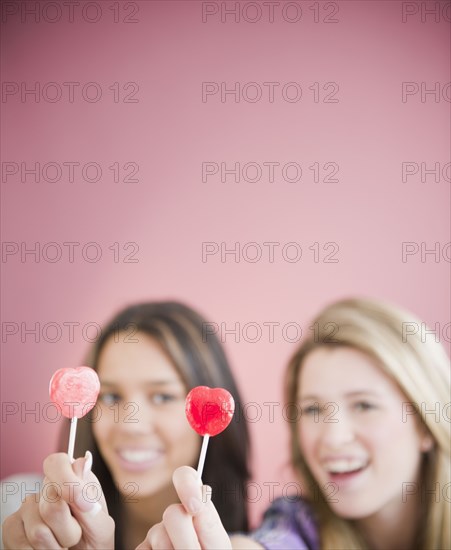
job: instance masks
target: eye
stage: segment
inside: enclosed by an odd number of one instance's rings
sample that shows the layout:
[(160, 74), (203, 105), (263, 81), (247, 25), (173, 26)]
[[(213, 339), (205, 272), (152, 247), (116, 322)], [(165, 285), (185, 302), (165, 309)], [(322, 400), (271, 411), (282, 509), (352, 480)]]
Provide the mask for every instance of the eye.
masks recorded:
[(106, 393), (101, 393), (98, 398), (99, 401), (107, 406), (109, 406), (119, 402), (121, 400), (121, 396), (117, 393), (111, 392), (104, 392)]
[(354, 404), (354, 408), (359, 411), (366, 411), (377, 408), (373, 404), (367, 401), (359, 401)]
[(161, 405), (175, 401), (177, 398), (177, 396), (173, 394), (167, 393), (155, 393), (150, 396), (150, 398), (151, 402), (156, 405)]
[(320, 404), (316, 403), (307, 406), (301, 409), (301, 413), (302, 415), (311, 416), (315, 416), (319, 415), (321, 410), (319, 405)]

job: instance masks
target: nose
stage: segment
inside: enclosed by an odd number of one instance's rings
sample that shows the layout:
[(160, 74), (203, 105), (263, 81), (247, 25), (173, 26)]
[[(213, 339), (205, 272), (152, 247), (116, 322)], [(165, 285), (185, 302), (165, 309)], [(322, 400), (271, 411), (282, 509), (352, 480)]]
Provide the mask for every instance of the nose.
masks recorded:
[(334, 413), (328, 415), (319, 422), (322, 422), (322, 442), (328, 447), (332, 449), (342, 447), (342, 446), (351, 442), (355, 439), (355, 430), (352, 421), (349, 417), (337, 404), (333, 404), (335, 408)]
[(150, 404), (143, 399), (136, 398), (133, 400), (122, 403), (119, 409), (119, 427), (122, 432), (129, 434), (134, 434), (138, 435), (143, 434), (148, 434), (155, 430), (155, 414), (152, 410)]

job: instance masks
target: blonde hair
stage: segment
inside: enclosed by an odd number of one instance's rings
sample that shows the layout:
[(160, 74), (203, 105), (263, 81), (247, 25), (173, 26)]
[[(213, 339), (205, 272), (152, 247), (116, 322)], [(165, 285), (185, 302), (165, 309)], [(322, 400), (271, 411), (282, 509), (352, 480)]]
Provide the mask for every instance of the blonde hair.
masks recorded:
[[(361, 351), (376, 360), (383, 370), (401, 389), (417, 412), (423, 424), (432, 436), (434, 447), (424, 455), (420, 484), (422, 498), (438, 487), (440, 492), (439, 499), (427, 502), (418, 530), (420, 548), (443, 549), (450, 547), (450, 526), (451, 508), (449, 497), (441, 492), (450, 482), (451, 439), (449, 420), (437, 422), (430, 411), (435, 410), (438, 403), (441, 416), (450, 402), (450, 371), (449, 360), (443, 348), (430, 333), (426, 338), (423, 330), (411, 330), (412, 327), (425, 328), (423, 324), (410, 313), (394, 306), (370, 299), (346, 299), (327, 306), (313, 321), (313, 334), (305, 340), (289, 362), (286, 375), (285, 392), (287, 403), (295, 403), (298, 392), (299, 373), (303, 362), (308, 354), (319, 347), (332, 346), (347, 346)], [(321, 547), (327, 549), (360, 549), (368, 547), (354, 523), (337, 517), (323, 496), (311, 504), (318, 517)], [(299, 438), (298, 419), (290, 424), (291, 452), (293, 466), (303, 480), (313, 488), (317, 496), (322, 494), (303, 458)]]

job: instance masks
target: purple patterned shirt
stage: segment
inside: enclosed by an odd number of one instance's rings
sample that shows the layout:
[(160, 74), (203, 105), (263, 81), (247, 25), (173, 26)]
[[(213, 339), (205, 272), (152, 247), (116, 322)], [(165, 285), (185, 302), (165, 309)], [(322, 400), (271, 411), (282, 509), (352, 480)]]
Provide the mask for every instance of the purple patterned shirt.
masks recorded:
[(300, 498), (293, 497), (291, 498), (277, 498), (265, 513), (261, 526), (249, 536), (268, 550), (319, 550), (319, 539), (317, 526), (310, 505)]

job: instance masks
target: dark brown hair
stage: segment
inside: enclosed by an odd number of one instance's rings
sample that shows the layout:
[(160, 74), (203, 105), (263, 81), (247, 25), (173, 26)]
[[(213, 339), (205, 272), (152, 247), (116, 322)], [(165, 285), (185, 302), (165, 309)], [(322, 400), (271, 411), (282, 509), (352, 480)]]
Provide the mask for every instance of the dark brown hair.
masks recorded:
[[(188, 391), (196, 386), (224, 387), (234, 396), (236, 407), (236, 418), (225, 431), (210, 440), (202, 480), (213, 488), (213, 500), (227, 531), (245, 531), (248, 527), (245, 485), (249, 478), (248, 459), (250, 447), (248, 428), (241, 414), (242, 402), (223, 349), (217, 337), (207, 330), (207, 322), (197, 313), (187, 306), (177, 302), (162, 302), (144, 303), (131, 306), (118, 313), (108, 324), (93, 347), (87, 364), (96, 370), (101, 351), (109, 339), (125, 333), (131, 341), (140, 333), (145, 333), (154, 339), (171, 360), (185, 383)], [(79, 421), (76, 449), (76, 456), (82, 456), (88, 448), (93, 454), (93, 470), (103, 488), (109, 511), (116, 524), (116, 548), (123, 548), (123, 521), (121, 509), (121, 498), (110, 472), (97, 447), (92, 431), (93, 411)], [(63, 436), (62, 441), (67, 442), (67, 437)]]

